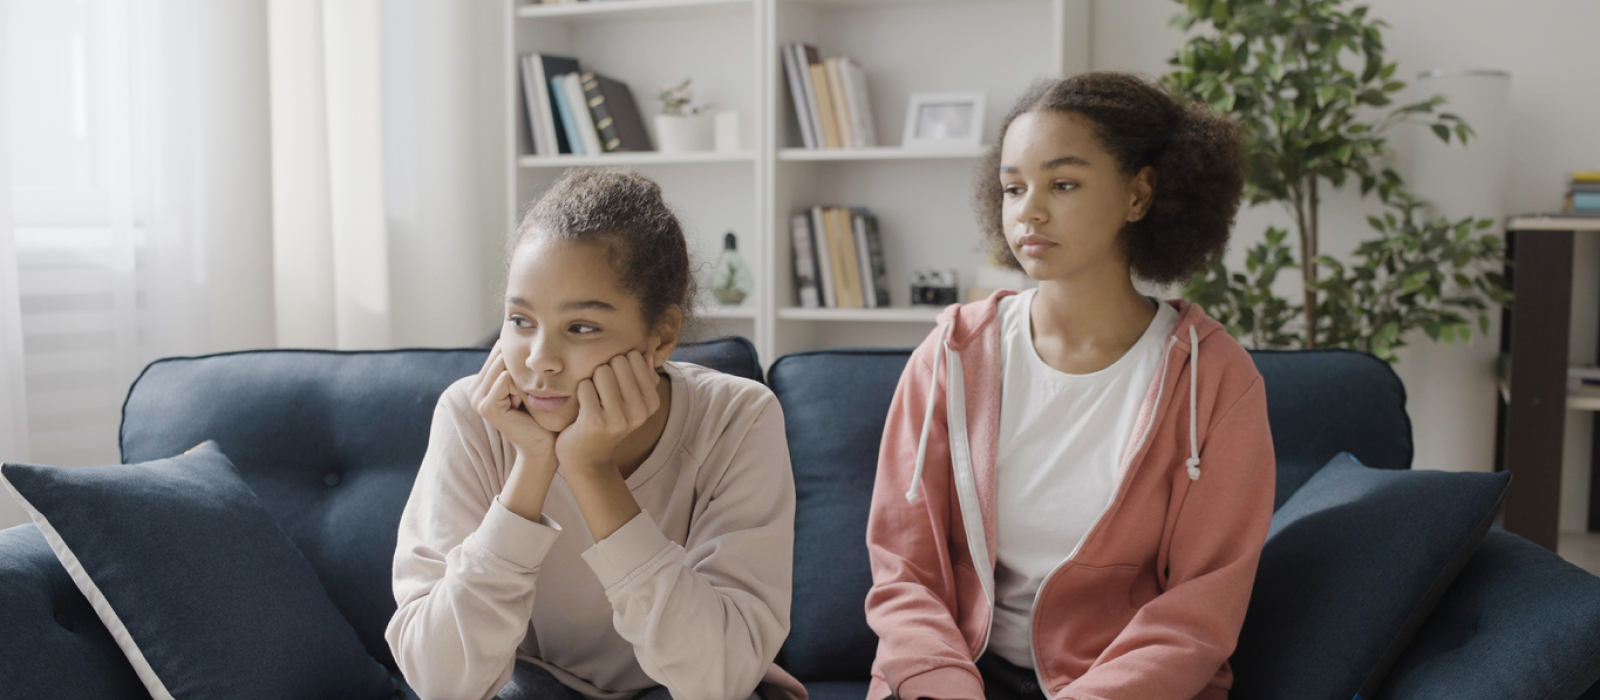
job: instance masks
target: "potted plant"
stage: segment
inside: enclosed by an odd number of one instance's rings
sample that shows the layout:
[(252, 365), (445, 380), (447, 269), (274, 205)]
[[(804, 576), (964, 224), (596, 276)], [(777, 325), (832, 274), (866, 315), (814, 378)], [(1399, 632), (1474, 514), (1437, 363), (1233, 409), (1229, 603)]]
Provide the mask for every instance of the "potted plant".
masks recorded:
[(663, 87), (657, 97), (662, 103), (662, 113), (655, 117), (655, 123), (658, 149), (663, 152), (711, 151), (714, 145), (714, 124), (709, 114), (704, 114), (712, 105), (692, 105), (693, 95), (690, 85), (691, 79), (686, 79), (681, 82)]
[[(1391, 96), (1406, 86), (1393, 78), (1398, 65), (1384, 60), (1383, 21), (1368, 17), (1368, 7), (1345, 8), (1346, 0), (1179, 0), (1185, 8), (1172, 21), (1186, 31), (1204, 27), (1168, 62), (1176, 68), (1162, 79), (1169, 87), (1236, 117), (1244, 127), (1249, 169), (1244, 197), (1250, 204), (1279, 203), (1291, 216), (1298, 246), (1285, 244), (1289, 231), (1271, 226), (1262, 242), (1247, 250), (1244, 272), (1229, 270), (1220, 257), (1187, 284), (1181, 294), (1199, 303), (1244, 343), (1260, 348), (1343, 347), (1367, 351), (1392, 362), (1409, 331), (1418, 330), (1446, 343), (1472, 338), (1474, 316), (1480, 333), (1487, 333), (1489, 304), (1508, 304), (1511, 297), (1503, 275), (1503, 243), (1488, 230), (1495, 222), (1425, 215), (1426, 204), (1410, 194), (1399, 175), (1384, 162), (1389, 154), (1385, 133), (1398, 124), (1425, 120), (1439, 139), (1466, 144), (1473, 131), (1459, 116), (1435, 110), (1445, 102), (1441, 96), (1393, 107)], [(1359, 245), (1348, 263), (1319, 250), (1319, 213), (1324, 186), (1340, 189), (1350, 182), (1359, 183), (1363, 198), (1375, 192), (1389, 212), (1368, 220), (1376, 235)], [(1286, 300), (1273, 290), (1279, 272), (1299, 269), (1302, 297)]]

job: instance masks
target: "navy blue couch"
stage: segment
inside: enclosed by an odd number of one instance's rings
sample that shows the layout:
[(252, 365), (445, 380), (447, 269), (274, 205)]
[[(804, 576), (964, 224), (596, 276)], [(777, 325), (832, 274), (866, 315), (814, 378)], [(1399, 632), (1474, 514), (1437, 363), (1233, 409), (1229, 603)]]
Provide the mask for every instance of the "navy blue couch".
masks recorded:
[[(485, 349), (352, 352), (268, 350), (153, 362), (133, 386), (124, 408), (121, 443), (125, 464), (173, 455), (215, 438), (299, 547), (372, 656), (393, 670), (394, 664), (381, 633), (394, 609), (388, 577), (398, 521), (424, 450), (436, 397), (451, 381), (479, 370)], [(792, 631), (779, 659), (821, 700), (863, 700), (876, 641), (864, 618), (863, 603), (870, 579), (863, 535), (884, 414), (910, 351), (870, 349), (802, 353), (779, 358), (764, 377), (751, 345), (740, 338), (685, 346), (674, 356), (768, 383), (784, 407), (798, 496)], [(1514, 534), (1494, 528), (1394, 668), (1379, 698), (1508, 698), (1502, 679), (1548, 677), (1533, 696), (1546, 700), (1600, 699), (1592, 668), (1552, 668), (1549, 660), (1600, 643), (1600, 581)], [(148, 698), (127, 662), (32, 524), (0, 531), (0, 698)], [(1341, 351), (1254, 353), (1266, 383), (1278, 468), (1279, 506), (1336, 453), (1349, 450), (1373, 467), (1408, 469), (1413, 450), (1403, 388), (1389, 367), (1371, 356)]]

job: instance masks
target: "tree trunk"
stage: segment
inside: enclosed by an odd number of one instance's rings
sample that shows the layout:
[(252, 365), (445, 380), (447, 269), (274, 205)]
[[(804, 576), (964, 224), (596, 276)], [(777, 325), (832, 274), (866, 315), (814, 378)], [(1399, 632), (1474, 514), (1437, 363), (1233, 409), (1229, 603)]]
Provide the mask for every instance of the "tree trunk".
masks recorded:
[(1319, 244), (1318, 215), (1319, 204), (1317, 176), (1313, 174), (1308, 177), (1304, 191), (1307, 195), (1308, 203), (1301, 223), (1304, 231), (1302, 238), (1302, 260), (1305, 318), (1305, 338), (1304, 347), (1309, 348), (1317, 347), (1318, 293), (1311, 287), (1317, 280), (1317, 260)]

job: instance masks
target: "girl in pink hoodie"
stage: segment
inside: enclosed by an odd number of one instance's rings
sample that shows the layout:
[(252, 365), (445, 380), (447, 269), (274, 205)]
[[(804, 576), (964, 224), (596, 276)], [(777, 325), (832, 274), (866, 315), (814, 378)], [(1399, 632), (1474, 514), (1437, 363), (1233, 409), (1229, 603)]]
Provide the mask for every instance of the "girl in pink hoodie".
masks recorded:
[(1037, 289), (947, 309), (905, 368), (887, 419), (867, 536), (874, 581), (866, 605), (869, 622), (880, 638), (868, 700), (1023, 698), (1146, 700), (1224, 699), (1233, 682), (1227, 659), (1236, 645), (1272, 512), (1275, 466), (1262, 380), (1247, 352), (1198, 306), (1179, 300), (1162, 303), (1136, 292), (1133, 276), (1159, 284), (1179, 282), (1222, 253), (1239, 202), (1246, 165), (1236, 124), (1128, 74), (1090, 73), (1037, 85), (1014, 106), (978, 176), (977, 204), (994, 254), (1040, 282)]

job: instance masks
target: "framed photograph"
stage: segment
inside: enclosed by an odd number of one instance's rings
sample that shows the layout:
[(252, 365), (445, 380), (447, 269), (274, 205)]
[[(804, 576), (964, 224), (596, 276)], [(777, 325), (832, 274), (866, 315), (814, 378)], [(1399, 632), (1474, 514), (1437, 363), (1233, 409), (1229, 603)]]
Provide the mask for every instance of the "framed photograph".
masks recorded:
[(906, 117), (902, 148), (955, 148), (980, 146), (987, 94), (982, 91), (962, 91), (958, 92), (917, 93), (910, 96)]

